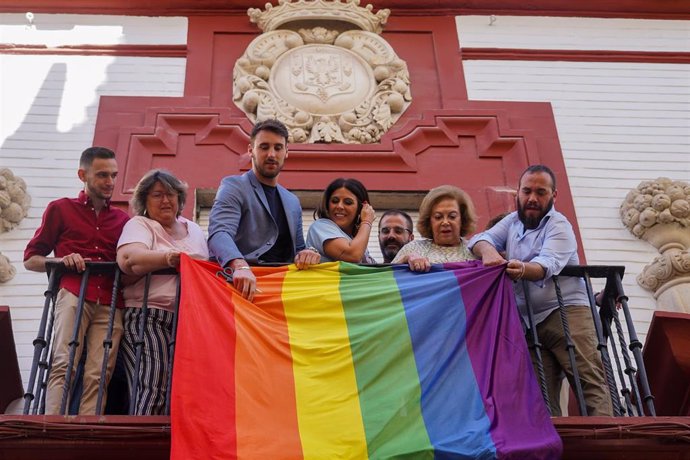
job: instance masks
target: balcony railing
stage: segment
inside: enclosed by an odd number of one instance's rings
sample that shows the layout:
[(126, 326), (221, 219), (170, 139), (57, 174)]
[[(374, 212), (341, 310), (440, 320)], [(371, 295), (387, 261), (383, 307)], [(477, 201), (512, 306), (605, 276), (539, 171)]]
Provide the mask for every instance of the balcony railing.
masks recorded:
[[(37, 336), (33, 342), (34, 354), (27, 389), (24, 395), (24, 414), (44, 414), (47, 384), (51, 366), (51, 344), (56, 300), (60, 284), (60, 279), (66, 270), (63, 264), (49, 261), (46, 265), (49, 279), (45, 295), (44, 307)], [(86, 286), (91, 275), (108, 275), (113, 277), (113, 288), (107, 332), (103, 342), (103, 362), (99, 383), (96, 408), (96, 415), (100, 415), (104, 406), (105, 383), (108, 358), (112, 348), (112, 337), (115, 313), (121, 284), (121, 271), (115, 262), (86, 262), (86, 269), (82, 274), (75, 323), (69, 347), (68, 365), (63, 386), (60, 414), (64, 415), (69, 413), (68, 408), (69, 395), (74, 392), (76, 377), (74, 373), (76, 352), (83, 337), (78, 336), (79, 325), (83, 315)], [(153, 276), (162, 275), (177, 275), (177, 290), (174, 305), (173, 339), (169, 344), (169, 367), (166, 371), (169, 389), (172, 378), (172, 370), (179, 302), (179, 278), (177, 271), (170, 269), (147, 274), (146, 278), (141, 320), (135, 345), (136, 358), (134, 375), (139, 375), (144, 339), (144, 330), (148, 309), (147, 305), (150, 283)], [(133, 414), (139, 386), (139, 382), (129, 384), (129, 415)], [(171, 391), (167, 391), (165, 413), (169, 415)], [(101, 351), (87, 350), (86, 353)]]
[[(622, 284), (625, 266), (567, 266), (558, 274), (553, 277), (570, 364), (574, 375), (574, 391), (580, 415), (588, 415), (576, 361), (575, 346), (572, 339), (560, 287), (559, 278), (569, 276), (584, 279), (597, 338), (597, 348), (600, 353), (612, 402), (614, 416), (655, 416), (656, 414), (642, 356), (642, 345), (637, 335)], [(543, 363), (541, 357), (541, 344), (534, 325), (533, 312), (526, 297), (532, 343), (537, 359), (538, 376), (543, 396), (548, 405), (548, 398)], [(598, 309), (591, 281), (592, 278), (606, 278), (606, 283), (599, 302), (602, 306)], [(622, 311), (625, 325), (622, 324), (619, 311)], [(632, 351), (634, 363), (631, 359), (628, 350)], [(524, 285), (524, 293), (529, 290)]]
[[(580, 277), (585, 280), (604, 370), (612, 401), (614, 416), (631, 416), (656, 415), (642, 357), (642, 345), (637, 336), (621, 282), (624, 272), (623, 266), (569, 266), (554, 278), (566, 340), (566, 346), (575, 378), (574, 393), (581, 416), (587, 414), (582, 388), (577, 372), (575, 347), (570, 336), (568, 322), (560, 292), (559, 278), (566, 276)], [(47, 263), (49, 280), (45, 296), (44, 308), (37, 337), (34, 341), (34, 355), (27, 388), (24, 397), (24, 414), (43, 414), (45, 410), (46, 387), (51, 367), (51, 340), (55, 303), (64, 267), (61, 263)], [(67, 372), (63, 388), (61, 414), (68, 413), (69, 394), (73, 391), (75, 378), (73, 371), (76, 351), (82, 338), (78, 336), (78, 325), (83, 312), (85, 291), (89, 276), (96, 274), (110, 274), (114, 278), (113, 298), (110, 308), (110, 319), (102, 350), (87, 350), (88, 353), (104, 353), (97, 403), (97, 416), (104, 404), (106, 364), (112, 349), (112, 331), (119, 288), (121, 284), (121, 272), (114, 262), (87, 262), (82, 278), (77, 308), (77, 319), (73, 330)], [(136, 355), (134, 376), (138, 375), (142, 356), (149, 286), (153, 276), (177, 274), (175, 270), (169, 269), (147, 275), (141, 319), (135, 344)], [(171, 386), (180, 290), (179, 275), (177, 281), (177, 293), (174, 306), (173, 338), (169, 345), (169, 367), (166, 371), (169, 390)], [(548, 401), (539, 337), (533, 332), (531, 337), (537, 360), (538, 377), (544, 398)], [(606, 278), (600, 309), (596, 304), (590, 278)], [(129, 382), (129, 414), (133, 414), (138, 395), (139, 382)], [(167, 391), (165, 413), (169, 415), (171, 390)], [(530, 325), (534, 323), (531, 308), (528, 308)]]

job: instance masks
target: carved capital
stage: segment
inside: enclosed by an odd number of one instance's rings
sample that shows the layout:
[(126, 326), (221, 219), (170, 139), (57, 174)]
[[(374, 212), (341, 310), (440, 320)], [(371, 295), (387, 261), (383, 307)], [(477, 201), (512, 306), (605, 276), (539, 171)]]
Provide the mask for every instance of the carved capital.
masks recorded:
[(11, 170), (7, 168), (0, 168), (0, 233), (6, 232), (15, 228), (27, 214), (31, 202), (31, 198), (26, 189), (27, 187), (25, 182), (22, 178), (15, 176)]
[(15, 277), (16, 271), (15, 267), (12, 264), (9, 258), (1, 253), (0, 254), (0, 283), (4, 283), (9, 281)]
[(679, 239), (681, 244), (687, 248), (690, 244), (690, 183), (682, 181), (673, 181), (667, 178), (660, 178), (650, 181), (644, 181), (628, 193), (620, 208), (620, 214), (623, 224), (637, 237), (653, 244), (659, 251), (665, 245)]
[(664, 177), (649, 181), (645, 181), (629, 192), (620, 208), (621, 221), (635, 236), (652, 244), (662, 254), (649, 263), (638, 276), (637, 281), (640, 286), (653, 292), (659, 309), (674, 311), (690, 311), (690, 267), (690, 184), (683, 181), (675, 181)]
[(690, 274), (690, 250), (677, 251), (672, 249), (657, 257), (649, 264), (645, 266), (642, 272), (638, 275), (637, 280), (642, 287), (655, 292), (665, 285), (669, 282), (677, 278), (686, 276)]

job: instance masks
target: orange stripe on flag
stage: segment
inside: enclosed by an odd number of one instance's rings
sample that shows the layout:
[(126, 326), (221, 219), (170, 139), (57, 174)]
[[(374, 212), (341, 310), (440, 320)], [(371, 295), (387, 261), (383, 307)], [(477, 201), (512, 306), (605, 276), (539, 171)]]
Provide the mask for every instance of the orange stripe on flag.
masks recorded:
[(239, 459), (253, 459), (302, 458), (302, 449), (297, 421), (292, 358), (283, 303), (280, 295), (287, 269), (280, 271), (271, 268), (272, 274), (266, 269), (258, 268), (253, 269), (260, 281), (259, 289), (263, 292), (257, 293), (253, 304), (235, 297), (236, 356), (236, 391), (237, 451)]

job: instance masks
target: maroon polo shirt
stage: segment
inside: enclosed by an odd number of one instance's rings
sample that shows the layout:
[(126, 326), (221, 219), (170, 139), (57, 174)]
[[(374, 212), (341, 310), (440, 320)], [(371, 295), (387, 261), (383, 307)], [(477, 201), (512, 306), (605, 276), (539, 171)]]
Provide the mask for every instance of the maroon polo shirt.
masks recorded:
[[(130, 217), (120, 209), (111, 206), (108, 201), (97, 215), (91, 200), (85, 192), (81, 191), (77, 199), (63, 198), (50, 202), (44, 213), (41, 224), (25, 249), (24, 261), (35, 255), (48, 256), (52, 251), (55, 257), (63, 257), (72, 253), (79, 253), (83, 258), (95, 261), (115, 261), (117, 244), (124, 225)], [(113, 277), (106, 275), (90, 275), (86, 291), (86, 300), (110, 305), (113, 286)], [(81, 275), (67, 272), (62, 278), (60, 286), (78, 296), (81, 282)], [(123, 306), (121, 292), (118, 296), (118, 308)]]

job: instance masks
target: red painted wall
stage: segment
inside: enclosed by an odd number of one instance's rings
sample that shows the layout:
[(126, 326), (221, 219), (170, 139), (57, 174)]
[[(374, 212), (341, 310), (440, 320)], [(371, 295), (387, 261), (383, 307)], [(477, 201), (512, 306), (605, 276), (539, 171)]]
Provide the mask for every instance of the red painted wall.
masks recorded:
[[(480, 214), (480, 228), (494, 215), (512, 208), (513, 198), (507, 190), (516, 188), (519, 175), (528, 164), (543, 163), (553, 167), (559, 182), (558, 209), (567, 215), (577, 228), (575, 213), (551, 107), (549, 103), (468, 101), (460, 50), (453, 16), (392, 17), (383, 35), (409, 67), (413, 103), (379, 145), (297, 144), (290, 146), (290, 155), (280, 179), (285, 187), (304, 190), (322, 190), (334, 177), (349, 176), (358, 178), (371, 190), (425, 191), (440, 184), (454, 184), (470, 192)], [(101, 97), (94, 143), (115, 148), (122, 173), (115, 199), (123, 204), (130, 199), (132, 189), (142, 175), (151, 168), (166, 167), (190, 183), (191, 188), (216, 188), (222, 176), (244, 172), (251, 166), (246, 151), (251, 123), (232, 101), (232, 71), (235, 61), (259, 32), (246, 16), (194, 16), (189, 19), (188, 55), (184, 98)]]

